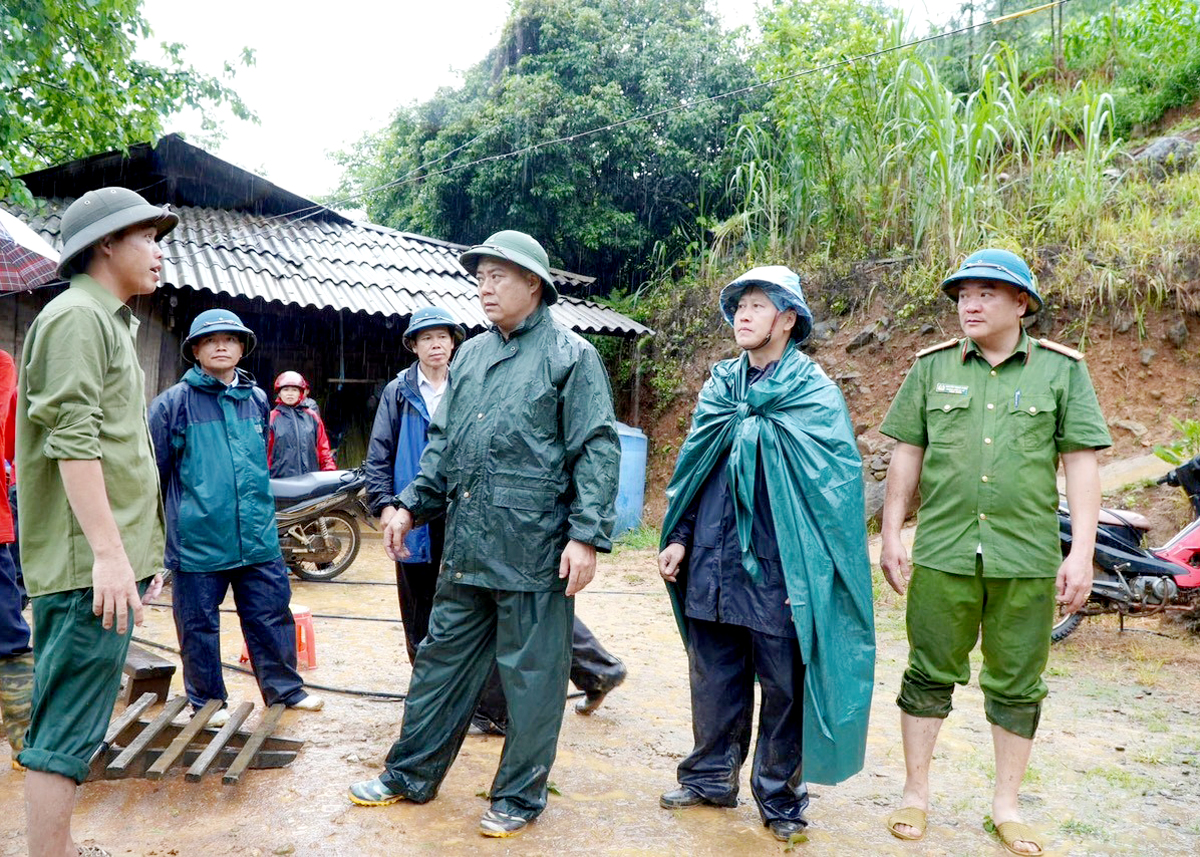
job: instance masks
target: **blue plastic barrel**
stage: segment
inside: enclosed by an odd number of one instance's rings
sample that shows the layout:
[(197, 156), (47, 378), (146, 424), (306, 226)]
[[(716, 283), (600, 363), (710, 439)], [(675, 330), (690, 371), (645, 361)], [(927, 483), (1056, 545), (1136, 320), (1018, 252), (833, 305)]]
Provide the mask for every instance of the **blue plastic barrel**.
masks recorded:
[(621, 457), (614, 537), (641, 525), (645, 491), (645, 480), (647, 457), (647, 437), (639, 428), (616, 422), (621, 448)]

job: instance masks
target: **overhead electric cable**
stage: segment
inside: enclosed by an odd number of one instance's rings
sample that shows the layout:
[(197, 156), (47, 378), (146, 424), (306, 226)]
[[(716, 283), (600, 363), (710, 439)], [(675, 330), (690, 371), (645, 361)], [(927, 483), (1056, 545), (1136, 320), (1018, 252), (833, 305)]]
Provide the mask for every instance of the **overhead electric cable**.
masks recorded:
[[(274, 221), (286, 221), (289, 225), (308, 219), (326, 210), (334, 211), (336, 207), (383, 191), (480, 165), (522, 156), (546, 147), (570, 143), (635, 123), (652, 120), (663, 116), (770, 87), (807, 76), (868, 60), (1066, 5), (1072, 0), (1056, 0), (1037, 6), (877, 50), (837, 60), (757, 83), (698, 99), (684, 99), (678, 104), (553, 139), (534, 143), (518, 149), (486, 156), (431, 172), (424, 171), (475, 142), (496, 128), (486, 129), (473, 139), (442, 155), (409, 171), (402, 176), (382, 184), (361, 190), (325, 205), (307, 206), (290, 212), (264, 217), (264, 228), (255, 231), (256, 236), (275, 227)], [(197, 256), (197, 252), (169, 258), (174, 261)], [(233, 237), (234, 232), (214, 235), (212, 240)]]

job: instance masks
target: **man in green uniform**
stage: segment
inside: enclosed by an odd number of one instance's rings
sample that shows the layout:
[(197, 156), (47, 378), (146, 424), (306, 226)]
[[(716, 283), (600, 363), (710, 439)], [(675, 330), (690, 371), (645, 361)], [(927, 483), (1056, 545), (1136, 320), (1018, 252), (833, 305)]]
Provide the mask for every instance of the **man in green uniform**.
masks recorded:
[[(162, 253), (157, 242), (179, 222), (176, 215), (150, 204), (131, 190), (113, 187), (88, 192), (72, 204), (63, 215), (59, 275), (71, 277), (71, 287), (44, 307), (26, 334), (19, 377), (16, 459), (19, 505), (23, 513), (20, 540), (25, 581), (33, 604), (35, 669), (33, 709), (26, 744), (17, 761), (27, 767), (26, 800), (29, 854), (39, 857), (60, 857), (77, 853), (69, 829), (76, 788), (88, 775), (90, 758), (102, 741), (113, 709), (133, 624), (142, 624), (141, 591), (152, 577), (150, 597), (157, 591), (163, 550), (163, 528), (157, 470), (147, 425), (143, 372), (138, 363), (135, 339), (138, 323), (126, 303), (136, 296), (154, 293), (160, 279)], [(104, 855), (96, 846), (83, 846), (79, 854)]]
[(610, 551), (620, 452), (607, 376), (596, 352), (585, 340), (554, 322), (548, 306), (558, 300), (543, 247), (527, 234), (506, 229), (459, 257), (465, 268), (477, 276), (481, 306), (493, 326), (458, 349), (448, 388), (431, 424), (419, 475), (390, 503), (397, 510), (385, 529), (385, 549), (393, 560), (405, 559), (404, 537), (413, 527), (446, 513), (445, 548), (427, 636), (416, 654), (401, 732), (379, 777), (350, 786), (350, 800), (361, 805), (386, 805), (405, 799), (421, 803), (433, 799), (466, 734), (481, 689), (495, 662), (507, 699), (509, 726), (480, 833), (500, 838), (517, 833), (543, 811), (566, 699), (575, 596), (594, 576), (597, 551)]
[[(994, 743), (996, 778), (992, 814), (1001, 841), (1012, 854), (1041, 855), (1041, 838), (1019, 819), (1017, 798), (1048, 689), (1041, 676), (1047, 662), (1056, 601), (1067, 611), (1080, 609), (1088, 596), (1100, 492), (1096, 451), (1112, 443), (1080, 352), (1026, 335), (1020, 320), (1043, 306), (1028, 266), (1013, 253), (988, 248), (971, 255), (941, 286), (956, 303), (965, 339), (949, 341), (920, 352), (879, 430), (897, 441), (889, 471), (882, 527), (882, 570), (898, 594), (908, 592), (907, 619), (910, 653), (899, 696), (907, 780), (899, 809), (887, 819), (888, 830), (901, 839), (918, 840), (925, 831), (929, 765), (942, 721), (950, 711), (953, 686), (969, 681), (969, 653), (980, 638), (983, 657), (980, 682)], [(1073, 527), (1072, 550), (1064, 560), (1058, 538), (1056, 471), (1061, 458)], [(911, 565), (900, 535), (909, 501), (919, 483), (921, 502)]]

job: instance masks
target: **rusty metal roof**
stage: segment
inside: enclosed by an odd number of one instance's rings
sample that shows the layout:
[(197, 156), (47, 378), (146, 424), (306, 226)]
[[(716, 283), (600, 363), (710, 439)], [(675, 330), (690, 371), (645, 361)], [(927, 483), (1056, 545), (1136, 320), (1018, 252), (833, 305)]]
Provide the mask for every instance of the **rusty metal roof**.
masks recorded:
[[(477, 299), (475, 282), (457, 261), (463, 246), (363, 222), (265, 215), (214, 208), (184, 206), (174, 209), (181, 219), (178, 227), (161, 241), (164, 254), (162, 280), (166, 285), (289, 305), (402, 317), (432, 303), (443, 307), (466, 327), (480, 329), (488, 324)], [(652, 332), (649, 328), (602, 304), (563, 294), (551, 311), (561, 324), (581, 333), (635, 337)], [(21, 212), (26, 222), (60, 249), (60, 217), (72, 199), (39, 199), (36, 211)], [(592, 278), (551, 268), (560, 292), (580, 289), (594, 282)]]

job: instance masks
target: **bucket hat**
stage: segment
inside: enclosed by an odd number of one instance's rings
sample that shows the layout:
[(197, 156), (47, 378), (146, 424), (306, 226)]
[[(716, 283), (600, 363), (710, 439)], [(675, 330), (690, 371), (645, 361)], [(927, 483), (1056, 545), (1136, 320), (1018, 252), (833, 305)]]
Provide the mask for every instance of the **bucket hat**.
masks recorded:
[(959, 269), (944, 280), (941, 285), (942, 290), (954, 300), (949, 290), (967, 280), (999, 281), (1009, 284), (1028, 295), (1030, 300), (1024, 316), (1034, 315), (1041, 310), (1043, 303), (1030, 268), (1020, 257), (1010, 251), (999, 249), (983, 249), (972, 254), (965, 259)]
[(246, 327), (234, 312), (224, 309), (211, 309), (202, 312), (196, 316), (192, 323), (187, 337), (181, 345), (181, 353), (186, 363), (195, 363), (191, 347), (195, 340), (219, 332), (230, 332), (240, 334), (245, 344), (243, 357), (248, 355), (254, 350), (257, 340), (253, 331)]
[(780, 312), (790, 309), (797, 313), (797, 321), (791, 333), (792, 339), (798, 343), (804, 342), (812, 331), (813, 317), (803, 295), (800, 276), (785, 266), (758, 266), (743, 274), (723, 288), (720, 294), (719, 301), (723, 317), (729, 325), (733, 326), (738, 303), (746, 290), (753, 287), (761, 288)]
[(439, 307), (426, 307), (416, 310), (411, 316), (409, 324), (402, 337), (403, 344), (407, 350), (413, 351), (413, 340), (421, 331), (437, 327), (444, 327), (448, 328), (455, 342), (456, 347), (462, 343), (465, 338), (465, 330), (447, 311)]
[(157, 229), (156, 240), (170, 232), (179, 222), (179, 217), (166, 208), (152, 205), (136, 192), (120, 187), (107, 187), (86, 192), (68, 207), (61, 220), (61, 234), (64, 244), (59, 260), (58, 275), (64, 278), (69, 277), (71, 260), (106, 236), (140, 223), (153, 224)]
[(482, 244), (473, 246), (459, 256), (459, 261), (470, 274), (474, 275), (481, 257), (488, 256), (510, 261), (535, 274), (543, 281), (542, 299), (547, 304), (554, 304), (558, 298), (558, 293), (548, 269), (549, 263), (547, 254), (541, 244), (528, 234), (514, 230), (503, 230), (492, 235)]

